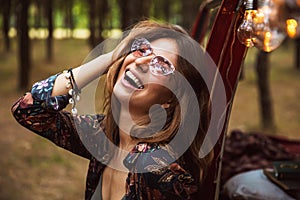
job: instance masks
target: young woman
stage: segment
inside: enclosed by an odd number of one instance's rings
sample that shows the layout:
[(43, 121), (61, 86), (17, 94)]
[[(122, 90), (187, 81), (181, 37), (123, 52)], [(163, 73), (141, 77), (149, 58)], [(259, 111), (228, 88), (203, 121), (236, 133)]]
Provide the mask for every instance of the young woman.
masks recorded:
[[(72, 70), (65, 71), (33, 85), (32, 90), (19, 99), (12, 107), (13, 115), (21, 125), (50, 140), (59, 146), (90, 160), (86, 184), (86, 199), (197, 199), (201, 197), (202, 184), (209, 162), (210, 155), (200, 159), (198, 155), (209, 124), (210, 116), (210, 109), (209, 92), (202, 77), (211, 63), (197, 43), (193, 41), (183, 29), (177, 26), (149, 21), (144, 21), (137, 24), (122, 41), (114, 51), (101, 55), (95, 59)], [(105, 110), (104, 114), (90, 114), (78, 115), (75, 106), (80, 94), (80, 90), (102, 74), (106, 74), (106, 89)], [(70, 102), (72, 106), (71, 113), (63, 110)]]

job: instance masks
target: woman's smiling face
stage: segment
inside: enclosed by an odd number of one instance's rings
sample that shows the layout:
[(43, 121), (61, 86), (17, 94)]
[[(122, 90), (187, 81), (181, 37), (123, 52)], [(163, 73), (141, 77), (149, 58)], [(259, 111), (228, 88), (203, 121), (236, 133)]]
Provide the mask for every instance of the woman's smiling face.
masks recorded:
[(151, 42), (151, 46), (153, 49), (153, 53), (147, 56), (143, 57), (138, 57), (134, 56), (134, 53), (130, 53), (125, 59), (119, 73), (117, 81), (114, 87), (114, 93), (115, 95), (121, 103), (129, 103), (130, 109), (130, 113), (134, 115), (143, 115), (147, 114), (151, 106), (155, 104), (159, 104), (162, 105), (166, 103), (171, 99), (173, 94), (169, 88), (172, 88), (172, 80), (174, 80), (173, 74), (162, 76), (154, 75), (149, 69), (149, 64), (151, 60), (155, 55), (162, 56), (168, 59), (168, 61), (176, 66), (177, 61), (178, 49), (176, 42), (172, 39), (162, 38)]

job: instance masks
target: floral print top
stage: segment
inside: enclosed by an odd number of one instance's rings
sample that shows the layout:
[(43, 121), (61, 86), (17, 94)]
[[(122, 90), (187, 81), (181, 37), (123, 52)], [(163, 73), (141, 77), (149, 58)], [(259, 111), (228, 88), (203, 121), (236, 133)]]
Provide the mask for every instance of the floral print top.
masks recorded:
[[(72, 152), (89, 160), (89, 165), (87, 174), (85, 198), (87, 200), (91, 199), (96, 189), (104, 169), (109, 161), (108, 141), (104, 139), (103, 134), (105, 131), (103, 120), (105, 116), (100, 114), (72, 116), (69, 112), (62, 110), (68, 105), (70, 97), (68, 94), (54, 97), (51, 96), (54, 83), (56, 79), (57, 75), (53, 75), (47, 79), (34, 84), (31, 91), (27, 93), (16, 102), (12, 107), (12, 112), (17, 122), (28, 129), (39, 135), (48, 139), (60, 147)], [(143, 143), (136, 145), (123, 161), (124, 165), (128, 168), (129, 172), (126, 182), (126, 193), (123, 199), (133, 200), (152, 199), (194, 199), (193, 194), (197, 193), (198, 188), (192, 177), (179, 163), (175, 162), (163, 166), (163, 163), (171, 163), (167, 161), (172, 158), (169, 153), (157, 144), (147, 144)], [(99, 145), (95, 145), (99, 154), (97, 157), (93, 156), (83, 143), (84, 140), (97, 141)], [(137, 173), (139, 167), (146, 169), (146, 173)], [(159, 156), (157, 152), (158, 150), (160, 150)]]

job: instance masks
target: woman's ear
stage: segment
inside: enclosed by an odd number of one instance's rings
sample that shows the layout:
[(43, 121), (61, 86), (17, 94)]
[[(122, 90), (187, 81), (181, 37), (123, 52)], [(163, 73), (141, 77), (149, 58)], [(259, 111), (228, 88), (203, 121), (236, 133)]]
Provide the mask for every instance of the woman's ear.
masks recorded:
[(165, 109), (169, 108), (170, 106), (170, 102), (168, 102), (161, 105), (161, 107)]
[(162, 108), (167, 109), (171, 107), (172, 106), (174, 106), (174, 96), (172, 97), (166, 102), (161, 105)]

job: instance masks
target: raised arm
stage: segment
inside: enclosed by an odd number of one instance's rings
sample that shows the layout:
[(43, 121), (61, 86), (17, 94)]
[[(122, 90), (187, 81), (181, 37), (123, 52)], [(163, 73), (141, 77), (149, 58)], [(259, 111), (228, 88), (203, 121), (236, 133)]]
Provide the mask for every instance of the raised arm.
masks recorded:
[[(101, 55), (93, 60), (78, 67), (73, 69), (72, 72), (75, 80), (80, 90), (82, 88), (95, 79), (107, 71), (108, 67), (112, 64), (112, 60), (113, 52), (112, 52), (105, 54)], [(50, 96), (56, 96), (63, 95), (67, 94), (69, 90), (70, 89), (65, 86), (68, 84), (68, 81), (63, 73), (59, 75), (58, 75), (55, 82), (53, 86), (52, 95)]]
[[(102, 133), (100, 125), (104, 116), (102, 115), (94, 115), (72, 116), (70, 113), (62, 110), (69, 104), (70, 95), (68, 94), (69, 88), (65, 87), (68, 82), (63, 72), (52, 76), (47, 79), (38, 82), (34, 84), (30, 92), (28, 92), (13, 105), (12, 110), (13, 115), (18, 123), (41, 136), (46, 138), (53, 142), (57, 145), (83, 157), (90, 158), (90, 153), (82, 143), (81, 139), (83, 132), (92, 133), (99, 133), (99, 138)], [(107, 71), (112, 62), (112, 58), (113, 52), (99, 56), (91, 61), (72, 70), (74, 77), (79, 88), (83, 87), (95, 79), (100, 75)]]

